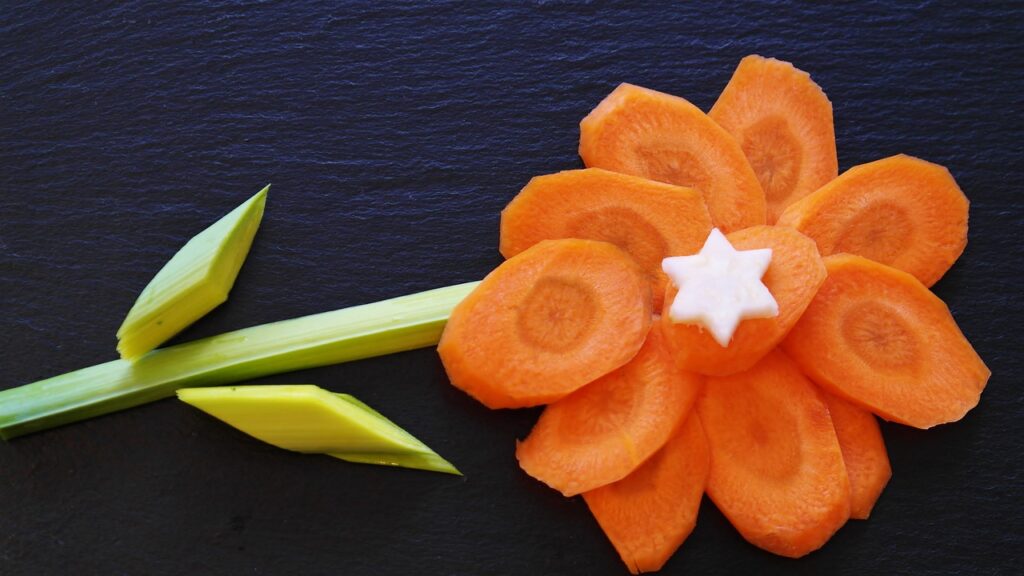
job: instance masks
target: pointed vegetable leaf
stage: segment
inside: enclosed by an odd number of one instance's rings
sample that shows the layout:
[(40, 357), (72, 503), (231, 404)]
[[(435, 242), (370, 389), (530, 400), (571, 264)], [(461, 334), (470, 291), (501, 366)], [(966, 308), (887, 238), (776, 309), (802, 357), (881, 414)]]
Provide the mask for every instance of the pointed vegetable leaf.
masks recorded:
[(169, 260), (144, 289), (129, 312), (118, 332), (118, 351), (123, 359), (137, 359), (161, 344), (225, 301), (250, 248), (263, 214), (269, 184), (244, 203), (192, 238)]
[(460, 475), (457, 469), (416, 438), (368, 406), (348, 394), (336, 394), (312, 385), (256, 385), (182, 389), (177, 392), (179, 399), (262, 441), (284, 449), (307, 453), (322, 453), (353, 462), (400, 466)]

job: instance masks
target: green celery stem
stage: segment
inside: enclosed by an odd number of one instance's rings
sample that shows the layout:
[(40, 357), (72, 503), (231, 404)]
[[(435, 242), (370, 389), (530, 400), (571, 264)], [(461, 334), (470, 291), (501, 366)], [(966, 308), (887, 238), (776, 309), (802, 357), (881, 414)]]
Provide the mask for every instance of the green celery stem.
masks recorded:
[(377, 302), (243, 329), (153, 351), (134, 362), (115, 360), (0, 392), (0, 437), (8, 439), (128, 408), (172, 396), (178, 388), (229, 384), (258, 377), (356, 360), (430, 346), (437, 343), (451, 310), (479, 284), (471, 282)]

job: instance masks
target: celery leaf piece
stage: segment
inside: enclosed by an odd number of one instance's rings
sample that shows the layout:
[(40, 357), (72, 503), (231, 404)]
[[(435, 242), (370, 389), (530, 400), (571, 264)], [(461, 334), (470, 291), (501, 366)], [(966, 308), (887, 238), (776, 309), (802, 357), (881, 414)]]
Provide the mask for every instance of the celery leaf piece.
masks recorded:
[(123, 359), (135, 360), (158, 346), (200, 318), (226, 300), (250, 248), (263, 214), (269, 184), (255, 195), (188, 241), (159, 271), (140, 294), (117, 333), (118, 342), (117, 349)]
[(401, 466), (460, 475), (457, 469), (416, 438), (377, 412), (351, 396), (332, 393), (313, 385), (252, 385), (181, 389), (176, 392), (179, 399), (262, 441), (284, 449), (307, 453), (324, 453), (352, 462)]

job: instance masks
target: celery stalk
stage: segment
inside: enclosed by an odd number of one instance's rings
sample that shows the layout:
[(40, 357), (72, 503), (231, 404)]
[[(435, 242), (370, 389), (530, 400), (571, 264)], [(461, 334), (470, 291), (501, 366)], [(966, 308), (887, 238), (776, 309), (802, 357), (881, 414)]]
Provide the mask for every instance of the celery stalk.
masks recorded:
[(471, 282), (377, 302), (243, 329), (154, 351), (135, 361), (115, 360), (0, 392), (0, 437), (7, 439), (131, 407), (171, 396), (178, 388), (226, 384), (263, 376), (388, 354), (436, 344), (450, 312), (479, 282)]
[(140, 357), (161, 344), (225, 301), (250, 248), (263, 214), (269, 184), (244, 203), (192, 238), (163, 266), (141, 293), (117, 333), (118, 342), (117, 349), (122, 358), (132, 360)]
[(322, 453), (352, 462), (400, 466), (460, 475), (457, 469), (422, 442), (371, 408), (347, 394), (336, 394), (312, 385), (261, 385), (179, 389), (177, 393), (179, 399), (262, 441), (284, 449), (307, 453)]

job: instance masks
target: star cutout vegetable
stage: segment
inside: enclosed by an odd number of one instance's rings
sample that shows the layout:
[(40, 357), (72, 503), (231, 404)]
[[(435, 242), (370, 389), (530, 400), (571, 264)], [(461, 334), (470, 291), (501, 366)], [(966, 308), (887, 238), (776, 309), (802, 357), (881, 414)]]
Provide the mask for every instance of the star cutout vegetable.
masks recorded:
[(713, 228), (699, 254), (665, 258), (662, 265), (664, 271), (679, 290), (670, 308), (669, 315), (673, 322), (701, 325), (709, 330), (716, 341), (723, 347), (727, 346), (741, 320), (749, 318), (764, 318), (777, 316), (779, 312), (778, 304), (761, 279), (770, 264), (772, 256), (772, 249), (736, 250), (718, 228)]

